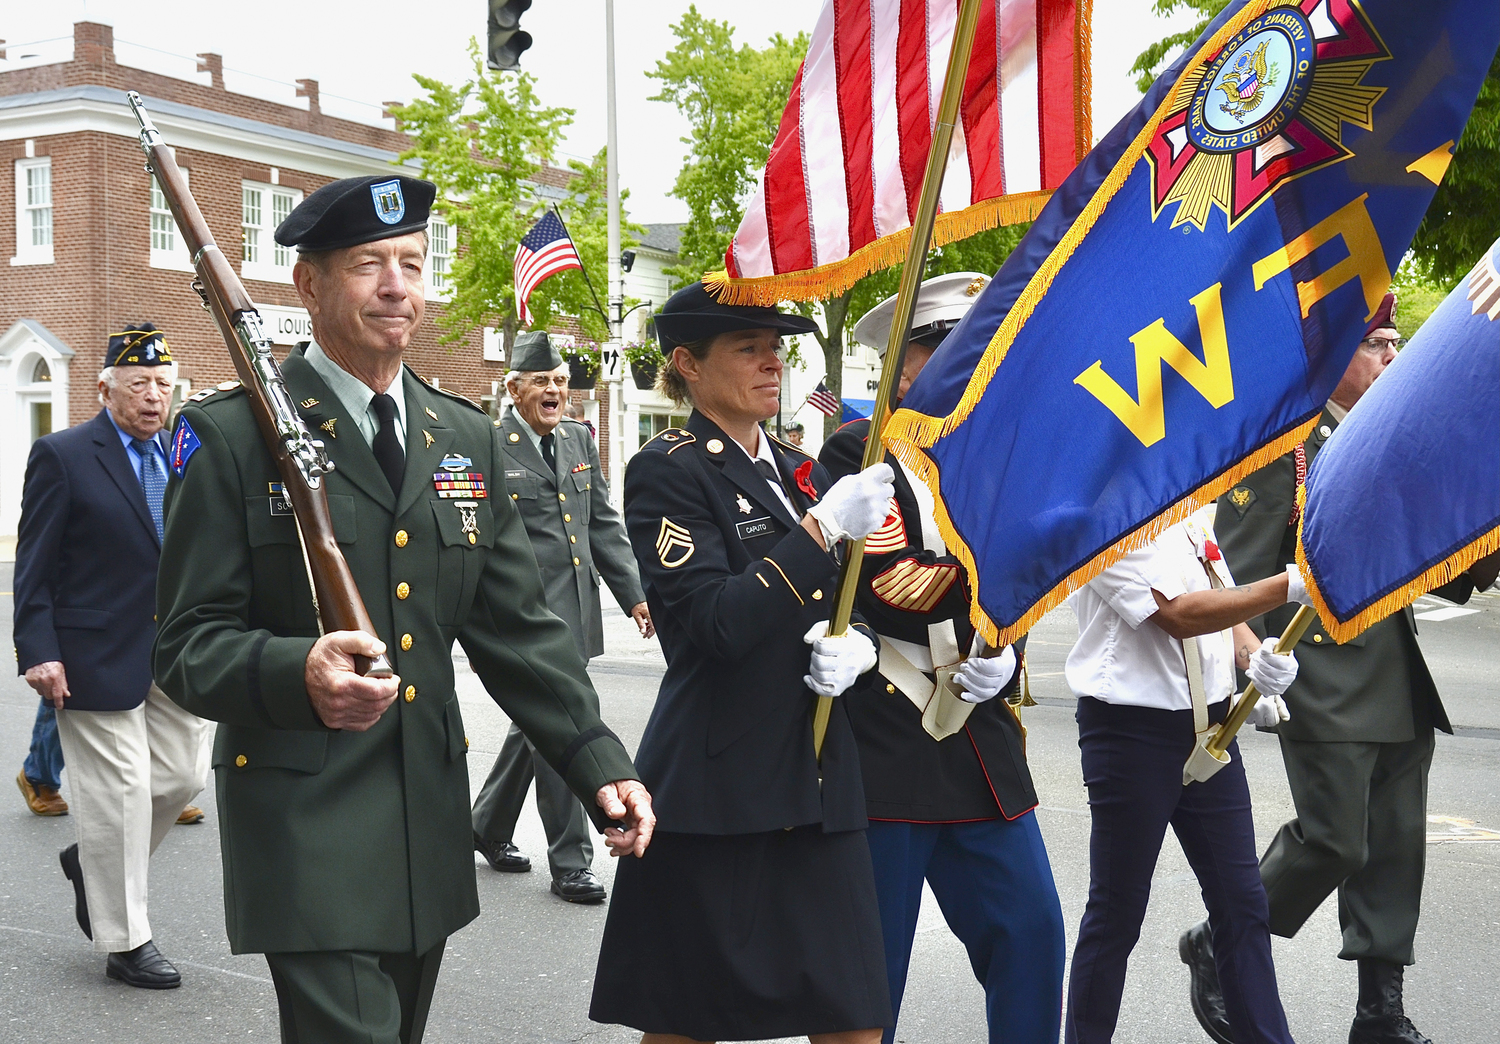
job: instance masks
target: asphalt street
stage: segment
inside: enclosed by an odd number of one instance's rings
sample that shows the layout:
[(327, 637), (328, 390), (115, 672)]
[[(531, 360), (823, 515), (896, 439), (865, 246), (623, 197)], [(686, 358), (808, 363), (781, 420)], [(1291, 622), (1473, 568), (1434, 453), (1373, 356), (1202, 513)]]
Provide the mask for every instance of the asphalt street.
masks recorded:
[[(35, 818), (16, 795), (0, 799), (0, 1042), (161, 1042), (276, 1041), (276, 999), (262, 957), (230, 955), (223, 927), (217, 821), (211, 790), (200, 797), (207, 820), (171, 831), (151, 863), (150, 909), (155, 941), (183, 972), (183, 988), (167, 992), (138, 991), (109, 980), (73, 920), (71, 889), (58, 868), (57, 852), (75, 838), (71, 818)], [(1423, 599), (1420, 640), (1460, 735), (1439, 737), (1431, 778), (1428, 875), (1416, 966), (1407, 972), (1407, 1012), (1439, 1044), (1500, 1041), (1491, 1006), (1500, 954), (1500, 695), (1490, 667), (1500, 643), (1500, 594), (1479, 595), (1461, 615), (1434, 599)], [(500, 875), (476, 863), (482, 915), (449, 941), (426, 1038), (430, 1042), (634, 1042), (633, 1031), (590, 1023), (586, 1013), (605, 907), (571, 907), (548, 894), (543, 831), (532, 806), (522, 819), (516, 840), (542, 869), (526, 875)], [(1086, 897), (1088, 818), (1070, 699), (1060, 671), (1077, 629), (1065, 608), (1048, 616), (1031, 634), (1030, 685), (1039, 705), (1025, 712), (1030, 758), (1041, 798), (1040, 819), (1060, 893), (1071, 946)], [(1125, 1044), (1207, 1041), (1186, 1006), (1187, 974), (1176, 955), (1177, 934), (1204, 915), (1200, 894), (1177, 843), (1169, 836), (1159, 862), (1147, 917), (1131, 966), (1117, 1040)], [(983, 999), (961, 948), (928, 895), (924, 904), (898, 1039), (909, 1042), (984, 1041)], [(1274, 940), (1277, 970), (1294, 1037), (1305, 1044), (1344, 1044), (1356, 993), (1354, 967), (1336, 959), (1339, 943), (1335, 905), (1329, 901), (1294, 940)], [(616, 609), (606, 615), (606, 654), (590, 665), (608, 721), (633, 750), (650, 712), (663, 664), (655, 641), (643, 641)], [(1261, 844), (1293, 812), (1274, 735), (1250, 733), (1242, 738)], [(459, 693), (469, 736), (471, 787), (478, 790), (508, 725), (459, 657)], [(0, 681), (0, 767), (8, 780), (24, 758), (37, 699), (9, 670)], [(11, 566), (0, 568), (0, 628), (10, 632)], [(601, 849), (595, 867), (608, 886), (614, 869)]]

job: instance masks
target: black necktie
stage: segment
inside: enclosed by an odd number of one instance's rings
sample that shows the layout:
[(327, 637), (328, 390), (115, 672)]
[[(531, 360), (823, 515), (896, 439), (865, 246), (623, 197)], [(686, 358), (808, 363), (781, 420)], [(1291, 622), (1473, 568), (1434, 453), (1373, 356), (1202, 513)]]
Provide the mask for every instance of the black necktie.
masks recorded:
[(402, 484), (405, 466), (404, 450), (396, 428), (396, 403), (390, 394), (378, 394), (371, 400), (371, 406), (380, 422), (380, 426), (372, 445), (373, 452), (393, 491), (399, 494)]
[(754, 465), (764, 478), (785, 495), (785, 487), (780, 475), (774, 465), (763, 458), (754, 458)]
[(554, 433), (549, 433), (542, 436), (540, 440), (540, 448), (541, 454), (546, 464), (551, 471), (555, 473), (556, 467), (554, 448)]

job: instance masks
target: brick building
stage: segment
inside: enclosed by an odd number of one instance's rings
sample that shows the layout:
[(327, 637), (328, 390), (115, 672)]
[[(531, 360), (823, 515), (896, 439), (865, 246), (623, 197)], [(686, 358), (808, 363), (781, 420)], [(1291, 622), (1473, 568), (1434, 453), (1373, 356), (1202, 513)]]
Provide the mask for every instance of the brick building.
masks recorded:
[[(321, 111), (316, 80), (298, 81), (307, 109), (225, 90), (221, 57), (200, 55), (199, 73), (210, 76), (208, 85), (116, 63), (112, 27), (83, 21), (75, 25), (71, 59), (0, 71), (0, 259), (0, 322), (0, 555), (13, 548), (25, 462), (31, 441), (43, 433), (86, 420), (99, 410), (95, 386), (109, 332), (149, 319), (164, 330), (180, 369), (179, 397), (235, 376), (222, 340), (191, 288), (192, 266), (162, 199), (146, 172), (125, 90), (138, 90), (176, 156), (211, 230), (260, 307), (276, 344), (287, 347), (309, 336), (309, 322), (290, 281), (295, 252), (274, 245), (272, 230), (305, 195), (336, 178), (387, 173), (410, 140), (397, 130), (334, 117)], [(477, 331), (464, 345), (439, 345), (437, 324), (453, 242), (448, 226), (432, 222), (426, 320), (406, 358), (423, 377), (490, 407), (502, 390), (504, 364)], [(570, 173), (545, 167), (536, 179), (537, 194), (562, 200)], [(600, 430), (601, 451), (608, 452), (609, 423), (604, 401), (585, 404)]]

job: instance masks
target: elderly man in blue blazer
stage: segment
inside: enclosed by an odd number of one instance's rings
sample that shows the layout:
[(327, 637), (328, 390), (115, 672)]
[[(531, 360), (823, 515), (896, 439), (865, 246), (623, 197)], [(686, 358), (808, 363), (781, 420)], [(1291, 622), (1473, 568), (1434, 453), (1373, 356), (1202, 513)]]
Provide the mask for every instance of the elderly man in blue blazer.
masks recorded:
[(58, 730), (69, 774), (78, 841), (61, 852), (62, 870), (74, 885), (78, 925), (107, 957), (107, 976), (141, 988), (166, 989), (180, 985), (180, 975), (153, 943), (146, 906), (148, 859), (207, 778), (207, 723), (174, 705), (153, 682), (151, 667), (157, 571), (163, 527), (162, 505), (171, 449), (161, 434), (168, 417), (176, 368), (160, 331), (144, 321), (111, 336), (98, 389), (103, 408), (92, 420), (36, 440), (31, 450), (25, 476), (16, 555), (14, 633), (19, 668), (29, 684), (56, 708)]

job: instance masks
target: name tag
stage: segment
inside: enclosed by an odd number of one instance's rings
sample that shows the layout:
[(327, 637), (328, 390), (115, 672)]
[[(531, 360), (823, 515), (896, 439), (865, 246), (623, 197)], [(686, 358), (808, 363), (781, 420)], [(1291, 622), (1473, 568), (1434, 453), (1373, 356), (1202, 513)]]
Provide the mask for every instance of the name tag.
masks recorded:
[(291, 503), (284, 491), (282, 483), (269, 483), (270, 504), (270, 514), (274, 516), (293, 515), (294, 511)]
[(769, 516), (739, 522), (736, 526), (737, 533), (742, 541), (766, 535), (773, 533), (773, 519)]

